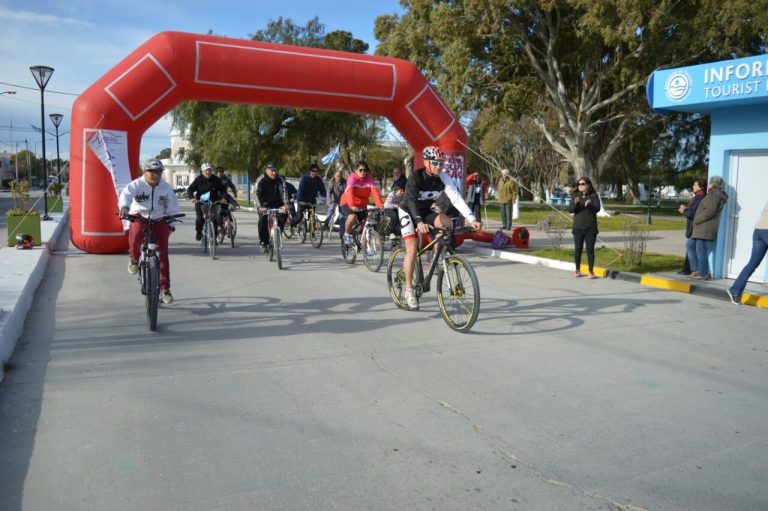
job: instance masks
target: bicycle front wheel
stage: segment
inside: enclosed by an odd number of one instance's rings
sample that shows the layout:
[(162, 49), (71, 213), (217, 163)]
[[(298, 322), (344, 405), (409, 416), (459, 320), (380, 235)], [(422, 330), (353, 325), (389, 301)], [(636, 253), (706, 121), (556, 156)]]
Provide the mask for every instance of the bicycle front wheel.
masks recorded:
[(475, 271), (467, 259), (461, 256), (453, 254), (445, 256), (446, 269), (440, 268), (437, 275), (437, 294), (439, 307), (446, 323), (453, 329), (460, 332), (467, 332), (472, 328), (478, 316), (480, 308), (480, 287)]
[(309, 224), (309, 235), (311, 244), (315, 248), (320, 248), (323, 242), (323, 234), (322, 223), (315, 217)]
[(307, 235), (307, 225), (306, 221), (301, 221), (297, 226), (297, 232), (299, 241), (303, 244), (306, 243)]
[(362, 245), (365, 265), (372, 272), (377, 272), (383, 264), (383, 251), (381, 239), (379, 233), (373, 230), (369, 230), (363, 240), (363, 247)]
[(208, 230), (207, 221), (203, 226), (203, 228), (201, 234), (201, 244), (202, 254), (204, 255), (208, 253)]
[(159, 261), (157, 257), (151, 257), (147, 260), (146, 273), (146, 293), (145, 298), (147, 313), (148, 326), (150, 331), (155, 331), (157, 327), (157, 322), (159, 299), (160, 290), (159, 289), (159, 281), (160, 277), (159, 270)]
[(406, 281), (403, 266), (405, 255), (405, 250), (401, 247), (398, 248), (392, 252), (389, 258), (387, 269), (387, 282), (390, 295), (394, 303), (401, 309), (407, 309), (405, 297)]
[(213, 222), (209, 220), (207, 223), (207, 228), (208, 234), (207, 238), (208, 242), (208, 252), (212, 260), (215, 260), (216, 256), (216, 248), (217, 244), (216, 237), (216, 233)]
[(277, 259), (278, 268), (282, 270), (282, 252), (281, 247), (282, 245), (280, 237), (280, 231), (279, 227), (275, 226), (272, 230), (269, 249), (270, 253), (270, 261)]

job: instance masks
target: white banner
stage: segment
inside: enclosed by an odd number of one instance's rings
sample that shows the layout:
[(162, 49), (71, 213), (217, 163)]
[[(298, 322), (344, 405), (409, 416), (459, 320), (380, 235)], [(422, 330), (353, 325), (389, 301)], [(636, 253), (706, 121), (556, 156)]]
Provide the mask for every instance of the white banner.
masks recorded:
[(127, 132), (122, 131), (102, 130), (97, 130), (90, 138), (87, 143), (90, 148), (110, 173), (115, 187), (116, 195), (132, 180), (130, 172), (127, 143)]

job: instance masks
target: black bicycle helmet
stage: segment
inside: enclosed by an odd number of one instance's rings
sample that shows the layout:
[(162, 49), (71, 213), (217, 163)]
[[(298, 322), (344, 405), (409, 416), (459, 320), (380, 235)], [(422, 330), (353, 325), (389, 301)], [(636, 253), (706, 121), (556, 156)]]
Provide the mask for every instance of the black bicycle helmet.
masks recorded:
[(34, 239), (32, 235), (26, 234), (16, 234), (16, 249), (32, 249), (34, 245)]

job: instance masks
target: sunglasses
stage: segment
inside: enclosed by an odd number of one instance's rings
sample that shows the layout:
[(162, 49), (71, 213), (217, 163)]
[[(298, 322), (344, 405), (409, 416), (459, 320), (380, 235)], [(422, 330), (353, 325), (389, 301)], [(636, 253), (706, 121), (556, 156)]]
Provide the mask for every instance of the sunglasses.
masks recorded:
[(368, 172), (369, 172), (369, 170), (365, 168), (359, 168), (355, 170), (359, 171)]
[(430, 160), (430, 163), (434, 166), (438, 166), (442, 167), (445, 165), (445, 161), (441, 160)]
[(586, 183), (584, 182), (580, 182), (579, 181), (578, 186), (586, 186)]

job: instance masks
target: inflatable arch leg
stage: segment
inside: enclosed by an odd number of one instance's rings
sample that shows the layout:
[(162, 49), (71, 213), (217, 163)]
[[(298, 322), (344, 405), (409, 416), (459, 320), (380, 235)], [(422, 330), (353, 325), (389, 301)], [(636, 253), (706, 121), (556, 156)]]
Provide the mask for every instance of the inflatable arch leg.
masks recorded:
[(147, 41), (85, 91), (73, 105), (70, 156), (70, 233), (74, 246), (91, 253), (118, 253), (127, 250), (127, 240), (116, 215), (116, 191), (137, 175), (141, 136), (155, 122), (182, 101), (195, 100), (244, 103), (371, 114), (385, 116), (416, 151), (427, 145), (440, 145), (450, 157), (445, 171), (460, 183), (464, 182), (466, 134), (455, 117), (412, 63), (401, 60), (341, 52), (175, 32), (162, 32)]

